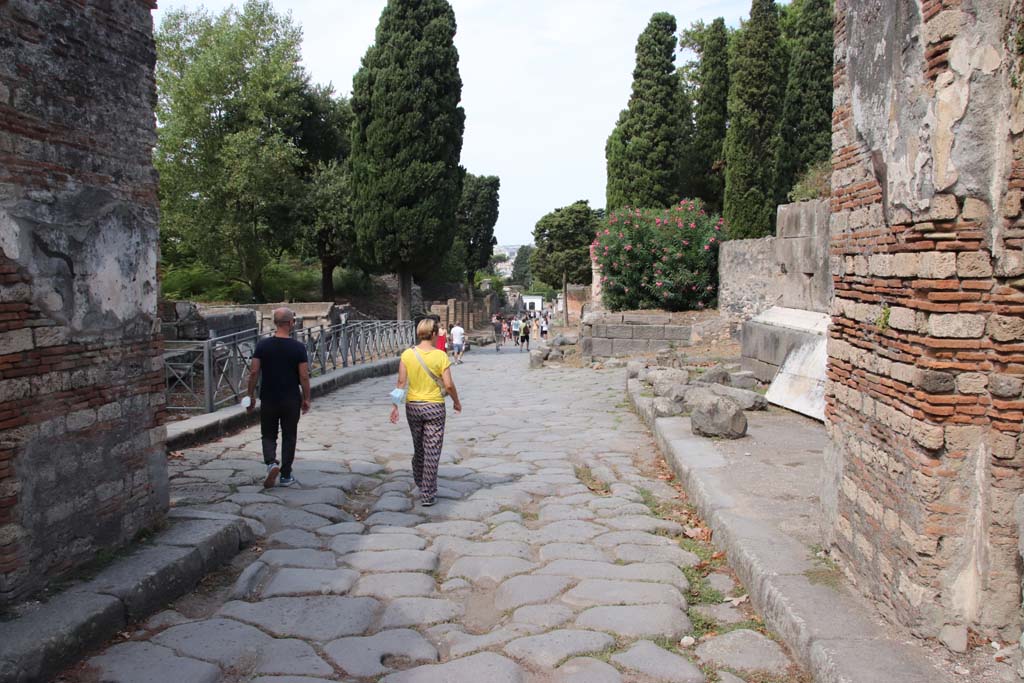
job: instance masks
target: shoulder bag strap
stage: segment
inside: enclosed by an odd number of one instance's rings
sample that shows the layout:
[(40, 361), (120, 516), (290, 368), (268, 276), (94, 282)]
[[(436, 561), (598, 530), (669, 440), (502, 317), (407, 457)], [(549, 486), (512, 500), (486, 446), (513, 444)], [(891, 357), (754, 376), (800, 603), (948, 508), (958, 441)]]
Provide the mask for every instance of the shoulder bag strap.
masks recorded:
[(435, 375), (429, 368), (417, 348), (413, 347), (412, 349), (419, 363), (426, 373), (428, 374), (438, 387), (443, 397), (447, 396), (447, 390), (442, 380)]

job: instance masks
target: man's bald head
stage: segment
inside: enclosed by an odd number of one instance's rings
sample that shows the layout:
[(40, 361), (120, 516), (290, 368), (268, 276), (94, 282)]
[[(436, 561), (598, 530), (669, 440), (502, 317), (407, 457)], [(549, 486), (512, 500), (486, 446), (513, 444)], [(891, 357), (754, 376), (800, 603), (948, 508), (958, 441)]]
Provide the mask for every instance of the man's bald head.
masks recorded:
[(294, 312), (290, 309), (286, 307), (274, 309), (273, 314), (273, 321), (276, 327), (281, 327), (290, 325), (294, 322), (295, 316)]

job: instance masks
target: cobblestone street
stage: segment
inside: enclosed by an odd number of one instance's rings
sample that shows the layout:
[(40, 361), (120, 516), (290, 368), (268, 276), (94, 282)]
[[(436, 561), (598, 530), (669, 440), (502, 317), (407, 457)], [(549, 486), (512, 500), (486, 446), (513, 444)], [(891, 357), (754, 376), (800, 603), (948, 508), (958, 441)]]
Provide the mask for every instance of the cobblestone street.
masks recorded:
[(667, 681), (784, 682), (806, 680), (777, 642), (757, 631), (759, 622), (714, 551), (688, 538), (683, 526), (653, 513), (679, 502), (676, 490), (657, 475), (655, 449), (649, 433), (623, 403), (624, 372), (569, 369), (527, 370), (527, 354), (487, 348), (474, 351), (453, 373), (466, 409), (460, 417), (449, 412), (438, 504), (427, 509), (414, 502), (408, 427), (387, 422), (392, 378), (366, 381), (314, 401), (312, 412), (301, 420), (295, 487), (264, 490), (258, 427), (176, 455), (171, 460), (173, 516), (242, 515), (254, 526), (260, 541), (236, 560), (236, 571), (184, 598), (85, 662), (68, 680), (138, 683), (244, 681), (264, 683), (377, 680), (393, 683), (459, 683)]

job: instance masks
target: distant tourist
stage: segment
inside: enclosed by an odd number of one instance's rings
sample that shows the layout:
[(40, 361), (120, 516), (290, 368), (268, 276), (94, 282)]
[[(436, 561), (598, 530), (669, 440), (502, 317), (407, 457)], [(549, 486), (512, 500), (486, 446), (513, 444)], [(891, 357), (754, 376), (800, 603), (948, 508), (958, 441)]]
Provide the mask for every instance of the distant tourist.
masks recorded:
[[(264, 487), (271, 488), (280, 480), (280, 486), (290, 486), (293, 482), (292, 469), (297, 441), (297, 431), (300, 413), (308, 413), (311, 403), (308, 358), (305, 345), (291, 338), (295, 316), (287, 307), (273, 310), (274, 335), (258, 341), (253, 354), (248, 385), (249, 413), (256, 409), (255, 393), (257, 381), (260, 381), (260, 415), (263, 456), (267, 469)], [(281, 434), (281, 457), (279, 462), (276, 456), (279, 429)]]
[(549, 323), (547, 318), (543, 318), (540, 323), (540, 335), (542, 339), (547, 339), (548, 335), (549, 327)]
[(456, 322), (455, 326), (450, 330), (453, 352), (454, 361), (457, 365), (463, 363), (462, 357), (464, 352), (465, 335), (465, 331), (460, 322)]
[(451, 363), (446, 353), (437, 348), (439, 325), (436, 320), (427, 317), (417, 325), (418, 345), (402, 353), (396, 387), (392, 395), (393, 406), (390, 417), (391, 423), (397, 423), (399, 418), (399, 405), (404, 402), (414, 449), (412, 464), (413, 476), (420, 495), (421, 504), (425, 507), (434, 506), (437, 488), (437, 474), (442, 450), (446, 417), (445, 394), (452, 396), (455, 413), (461, 413), (462, 407), (450, 370)]
[(492, 323), (493, 335), (496, 352), (500, 352), (501, 347), (504, 339), (504, 329), (505, 325), (501, 317), (497, 315), (492, 316)]
[(520, 332), (522, 325), (522, 321), (518, 318), (513, 318), (511, 325), (512, 336), (514, 344), (518, 347), (520, 344)]
[(437, 350), (438, 349), (445, 352), (447, 356), (447, 336), (443, 325), (439, 325), (438, 330), (438, 334), (435, 342)]
[(529, 351), (530, 331), (530, 322), (525, 315), (521, 323), (519, 333), (519, 341), (520, 353), (524, 350)]

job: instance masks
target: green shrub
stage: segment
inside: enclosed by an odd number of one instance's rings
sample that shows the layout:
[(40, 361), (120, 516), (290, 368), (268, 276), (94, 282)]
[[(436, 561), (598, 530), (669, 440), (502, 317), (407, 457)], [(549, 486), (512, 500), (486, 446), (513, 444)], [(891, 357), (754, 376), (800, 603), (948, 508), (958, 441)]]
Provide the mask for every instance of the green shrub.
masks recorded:
[(195, 264), (174, 268), (164, 271), (161, 284), (163, 297), (170, 300), (215, 301), (240, 301), (246, 299), (249, 291), (247, 287), (241, 284), (227, 280), (223, 275), (200, 264)]
[(592, 257), (601, 266), (603, 302), (611, 310), (643, 309), (692, 310), (714, 306), (717, 295), (717, 270), (718, 250), (724, 228), (724, 221), (719, 216), (707, 213), (699, 200), (684, 200), (671, 209), (637, 209), (627, 208), (611, 213), (591, 246)]
[(358, 268), (340, 267), (335, 269), (333, 277), (335, 292), (336, 296), (348, 296), (368, 294), (372, 292), (373, 284), (369, 275)]
[(797, 202), (815, 199), (822, 199), (831, 197), (831, 177), (832, 169), (830, 160), (826, 159), (811, 165), (798, 180), (789, 194), (790, 201)]

